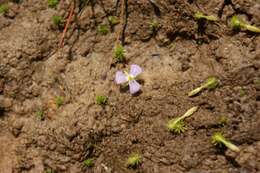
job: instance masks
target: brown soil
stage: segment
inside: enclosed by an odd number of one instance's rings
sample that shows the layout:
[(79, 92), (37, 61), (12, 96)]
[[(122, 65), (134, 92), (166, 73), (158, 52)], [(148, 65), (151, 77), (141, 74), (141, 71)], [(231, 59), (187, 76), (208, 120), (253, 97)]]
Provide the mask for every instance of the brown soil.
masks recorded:
[[(19, 3), (7, 2), (11, 9), (4, 15), (0, 15), (0, 173), (45, 173), (48, 169), (60, 173), (129, 173), (133, 172), (146, 173), (255, 173), (260, 172), (260, 64), (260, 36), (247, 32), (232, 32), (228, 22), (233, 14), (237, 14), (252, 24), (260, 26), (260, 0), (254, 0), (131, 0), (127, 0), (127, 20), (125, 24), (124, 40), (127, 63), (123, 64), (113, 62), (113, 48), (122, 25), (117, 25), (106, 35), (100, 35), (97, 31), (97, 26), (108, 22), (108, 15), (120, 15), (120, 8), (122, 0), (117, 4), (115, 0), (96, 0), (81, 6), (77, 3), (74, 17), (66, 36), (63, 48), (58, 50), (58, 44), (63, 30), (53, 26), (51, 18), (56, 14), (68, 17), (70, 6), (69, 0), (61, 0), (56, 9), (49, 8), (46, 0), (24, 0)], [(115, 71), (128, 68), (132, 64), (139, 64), (144, 70), (142, 77), (142, 91), (133, 97), (128, 91), (123, 91), (114, 83)], [(199, 111), (186, 120), (187, 130), (179, 136), (168, 132), (165, 125), (169, 119), (180, 115), (195, 105), (200, 106)], [(187, 93), (199, 85), (209, 76), (217, 76), (222, 83), (215, 91), (205, 91), (193, 98), (188, 98)], [(211, 143), (211, 134), (222, 131), (227, 138), (240, 148), (241, 152), (235, 153), (227, 149), (220, 150)], [(192, 18), (195, 11), (201, 11), (206, 14), (218, 16), (220, 20), (215, 23), (205, 22), (202, 27)], [(136, 169), (126, 168), (126, 158), (133, 152), (139, 152), (142, 156), (142, 164)], [(95, 104), (95, 95), (107, 95), (109, 99), (107, 105), (103, 107)], [(161, 26), (157, 33), (153, 33), (149, 27), (149, 22), (153, 19), (159, 20)], [(88, 158), (94, 158), (94, 165), (91, 169), (84, 166), (83, 161)], [(64, 104), (58, 108), (54, 103), (57, 96), (65, 97)], [(220, 116), (228, 117), (228, 123), (223, 126), (218, 125)], [(35, 116), (38, 110), (44, 110), (44, 121)]]

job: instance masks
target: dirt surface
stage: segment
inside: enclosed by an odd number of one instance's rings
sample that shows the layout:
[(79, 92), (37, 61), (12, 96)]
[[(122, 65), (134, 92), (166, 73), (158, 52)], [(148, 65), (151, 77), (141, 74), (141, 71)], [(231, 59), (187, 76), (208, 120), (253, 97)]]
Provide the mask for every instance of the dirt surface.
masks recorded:
[[(58, 50), (58, 45), (63, 29), (55, 27), (51, 19), (53, 15), (69, 16), (70, 0), (61, 0), (56, 9), (49, 8), (46, 0), (23, 0), (19, 3), (5, 1), (11, 9), (5, 14), (0, 16), (0, 169), (0, 173), (52, 173), (48, 170), (58, 173), (129, 173), (133, 172), (146, 173), (260, 173), (260, 39), (259, 35), (243, 31), (235, 32), (230, 29), (229, 22), (231, 16), (235, 14), (252, 24), (260, 27), (260, 0), (161, 0), (127, 0), (127, 21), (120, 21), (125, 24), (124, 42), (127, 63), (114, 63), (113, 50), (122, 24), (111, 27), (108, 35), (102, 35), (96, 31), (100, 24), (108, 24), (108, 16), (113, 15), (120, 17), (121, 1), (117, 4), (115, 0), (98, 0), (83, 4), (76, 3), (73, 19), (65, 38), (64, 47)], [(129, 69), (131, 64), (138, 64), (143, 68), (141, 92), (133, 96), (127, 91), (122, 91), (114, 81), (116, 70)], [(186, 120), (187, 130), (178, 136), (166, 130), (166, 124), (169, 119), (180, 115), (193, 106), (200, 106), (199, 110), (191, 117)], [(210, 76), (217, 76), (221, 82), (220, 86), (213, 91), (205, 91), (195, 97), (189, 98), (186, 94)], [(211, 143), (211, 134), (221, 132), (242, 150), (238, 154), (228, 149), (220, 150)], [(201, 26), (192, 18), (196, 11), (220, 17), (218, 23), (206, 22)], [(126, 168), (126, 158), (133, 152), (139, 152), (142, 156), (142, 164), (136, 169)], [(104, 106), (95, 105), (95, 95), (108, 95), (108, 104)], [(159, 30), (153, 33), (148, 25), (155, 18), (160, 24)], [(94, 166), (88, 169), (82, 162), (88, 158), (94, 158)], [(64, 102), (59, 108), (54, 104), (57, 96), (64, 97)], [(219, 126), (219, 120), (223, 115), (229, 120), (225, 126)], [(45, 115), (41, 121), (36, 115), (41, 110)]]

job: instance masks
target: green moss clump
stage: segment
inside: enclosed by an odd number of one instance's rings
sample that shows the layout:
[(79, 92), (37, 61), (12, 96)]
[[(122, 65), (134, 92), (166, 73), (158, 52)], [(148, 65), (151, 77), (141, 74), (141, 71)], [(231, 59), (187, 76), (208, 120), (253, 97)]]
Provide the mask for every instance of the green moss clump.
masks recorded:
[(135, 168), (141, 164), (141, 160), (142, 158), (140, 154), (136, 153), (133, 153), (128, 157), (127, 162), (127, 167)]
[(119, 24), (120, 22), (117, 16), (109, 16), (108, 19), (111, 25), (113, 26)]
[(90, 158), (85, 160), (83, 161), (85, 162), (83, 162), (85, 166), (89, 167), (93, 167), (94, 165), (94, 159)]
[(8, 11), (9, 10), (9, 6), (6, 4), (1, 4), (0, 7), (0, 14), (6, 14)]
[(125, 51), (124, 47), (120, 44), (118, 44), (114, 49), (114, 58), (115, 58), (117, 62), (123, 62), (125, 59)]
[(48, 6), (51, 8), (56, 8), (59, 2), (59, 0), (48, 0)]
[(109, 33), (109, 29), (107, 25), (105, 24), (101, 24), (103, 25), (99, 25), (98, 28), (98, 33), (102, 34), (100, 35), (105, 35)]
[(160, 24), (157, 20), (153, 19), (154, 20), (150, 21), (149, 25), (150, 29), (154, 32), (156, 31), (160, 28)]
[(95, 99), (97, 104), (99, 105), (103, 105), (107, 104), (108, 98), (107, 96), (98, 95), (98, 97), (97, 95)]
[(242, 97), (246, 96), (247, 93), (246, 93), (245, 89), (241, 88), (239, 91), (239, 96)]
[(36, 116), (39, 120), (43, 120), (44, 118), (44, 111), (40, 109), (41, 110), (36, 111)]
[(55, 100), (55, 103), (58, 108), (62, 106), (64, 103), (64, 97), (60, 96), (57, 96)]
[(53, 24), (57, 26), (61, 26), (63, 23), (63, 18), (62, 17), (58, 15), (54, 15), (52, 18), (52, 20)]
[(223, 115), (219, 117), (218, 122), (219, 125), (224, 126), (228, 124), (229, 120), (227, 116)]

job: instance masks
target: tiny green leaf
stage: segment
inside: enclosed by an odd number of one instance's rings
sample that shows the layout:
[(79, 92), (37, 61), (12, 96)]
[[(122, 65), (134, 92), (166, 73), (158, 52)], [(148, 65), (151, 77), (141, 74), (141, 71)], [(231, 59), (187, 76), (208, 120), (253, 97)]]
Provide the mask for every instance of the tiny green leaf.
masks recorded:
[(260, 79), (255, 79), (253, 82), (254, 84), (259, 85), (260, 85)]
[(156, 31), (160, 28), (160, 24), (156, 19), (152, 19), (154, 20), (150, 21), (149, 26), (152, 31)]
[(57, 96), (55, 100), (55, 102), (58, 108), (62, 106), (64, 103), (64, 97), (60, 96)]
[(215, 77), (211, 77), (209, 78), (208, 78), (202, 86), (210, 90), (212, 90), (216, 88), (219, 84), (219, 80)]
[(119, 24), (120, 22), (117, 16), (109, 16), (108, 19), (111, 25), (113, 26)]
[(9, 8), (8, 4), (1, 4), (0, 7), (0, 14), (6, 14), (8, 12)]
[(231, 26), (233, 30), (240, 30), (243, 25), (242, 23), (237, 16), (232, 16), (231, 21)]
[(47, 169), (49, 170), (45, 171), (45, 173), (55, 173), (57, 172), (51, 169)]
[(136, 167), (140, 165), (141, 164), (141, 160), (142, 158), (140, 154), (136, 153), (133, 153), (128, 157), (127, 162), (127, 167), (135, 168)]
[(61, 25), (63, 22), (63, 18), (61, 16), (55, 15), (53, 17), (52, 15), (52, 20), (53, 24), (57, 26), (61, 26)]
[(240, 150), (237, 146), (233, 144), (224, 137), (222, 133), (216, 132), (218, 133), (213, 134), (212, 139), (212, 143), (215, 145), (221, 145), (219, 146), (223, 145), (230, 149), (231, 150), (237, 152), (241, 151)]
[(85, 166), (89, 167), (93, 167), (94, 165), (94, 159), (93, 158), (89, 158), (89, 159), (84, 160), (84, 162), (83, 162)]
[(239, 88), (239, 96), (242, 97), (246, 96), (247, 93), (246, 93), (245, 89), (241, 88), (240, 90)]
[(260, 89), (260, 78), (256, 78), (255, 80), (254, 78), (253, 84), (258, 88), (259, 87)]
[(108, 98), (107, 96), (97, 95), (95, 98), (97, 104), (99, 105), (103, 105), (107, 104)]
[(219, 117), (218, 122), (219, 125), (223, 126), (227, 124), (228, 124), (229, 119), (228, 118), (227, 116), (223, 115)]
[(36, 111), (36, 116), (39, 120), (43, 120), (44, 118), (44, 111), (43, 110), (40, 110)]
[(51, 8), (56, 8), (57, 4), (58, 6), (59, 0), (48, 0), (48, 6)]
[(98, 26), (98, 33), (102, 34), (103, 35), (104, 35), (108, 34), (109, 30), (108, 26), (106, 24), (102, 24)]

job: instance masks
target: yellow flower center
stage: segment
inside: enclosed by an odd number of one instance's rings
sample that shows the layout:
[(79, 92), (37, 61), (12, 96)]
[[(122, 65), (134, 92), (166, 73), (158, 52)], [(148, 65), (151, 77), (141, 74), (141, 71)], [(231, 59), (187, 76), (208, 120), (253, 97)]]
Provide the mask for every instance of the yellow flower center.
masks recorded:
[(126, 72), (124, 72), (127, 78), (127, 81), (131, 81), (135, 79), (134, 78), (132, 75), (125, 71)]

